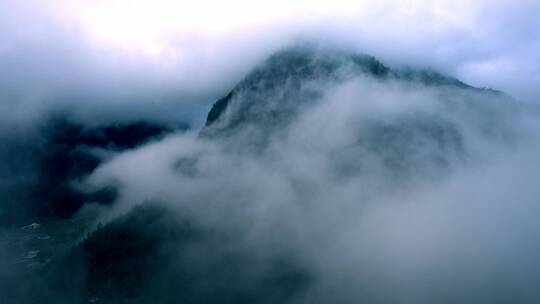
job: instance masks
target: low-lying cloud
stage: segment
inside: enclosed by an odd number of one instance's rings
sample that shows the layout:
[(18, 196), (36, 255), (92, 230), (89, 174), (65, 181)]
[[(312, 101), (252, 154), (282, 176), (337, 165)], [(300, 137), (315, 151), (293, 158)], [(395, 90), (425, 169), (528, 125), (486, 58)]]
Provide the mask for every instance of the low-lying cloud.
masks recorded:
[[(536, 256), (535, 240), (540, 232), (534, 216), (539, 195), (535, 181), (538, 177), (530, 165), (536, 163), (539, 150), (537, 134), (538, 120), (517, 104), (501, 96), (449, 87), (436, 88), (360, 77), (329, 87), (317, 103), (303, 106), (290, 125), (262, 126), (271, 128), (270, 144), (263, 151), (252, 151), (244, 140), (253, 133), (236, 130), (240, 136), (216, 141), (200, 138), (196, 134), (172, 135), (160, 142), (120, 155), (96, 170), (87, 182), (94, 186), (114, 182), (122, 189), (117, 204), (104, 214), (103, 220), (126, 212), (135, 206), (150, 201), (159, 201), (202, 226), (220, 231), (234, 231), (239, 248), (254, 256), (281, 256), (286, 251), (311, 277), (307, 288), (293, 298), (300, 303), (351, 303), (361, 301), (376, 303), (450, 303), (454, 302), (483, 303), (506, 299), (532, 304), (539, 296), (533, 283), (539, 262)], [(250, 102), (241, 98), (235, 102)]]

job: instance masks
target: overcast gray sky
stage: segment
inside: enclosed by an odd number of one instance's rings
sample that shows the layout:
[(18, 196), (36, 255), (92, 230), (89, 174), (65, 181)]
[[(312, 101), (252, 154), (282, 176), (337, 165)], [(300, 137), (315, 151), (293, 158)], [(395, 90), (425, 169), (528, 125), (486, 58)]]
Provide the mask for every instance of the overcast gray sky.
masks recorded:
[[(537, 102), (540, 92), (540, 24), (538, 17), (540, 2), (532, 0), (497, 1), (427, 0), (393, 1), (299, 0), (249, 1), (240, 0), (222, 1), (119, 0), (107, 1), (5, 1), (0, 12), (0, 62), (1, 112), (11, 111), (13, 117), (35, 115), (52, 104), (80, 108), (82, 112), (104, 105), (113, 109), (128, 104), (132, 107), (131, 115), (140, 116), (149, 112), (172, 116), (166, 119), (183, 119), (206, 110), (211, 100), (227, 91), (255, 64), (274, 51), (298, 39), (316, 39), (371, 54), (390, 64), (429, 67), (442, 71), (477, 86), (501, 89), (523, 101)], [(175, 116), (163, 110), (172, 106), (185, 114)]]

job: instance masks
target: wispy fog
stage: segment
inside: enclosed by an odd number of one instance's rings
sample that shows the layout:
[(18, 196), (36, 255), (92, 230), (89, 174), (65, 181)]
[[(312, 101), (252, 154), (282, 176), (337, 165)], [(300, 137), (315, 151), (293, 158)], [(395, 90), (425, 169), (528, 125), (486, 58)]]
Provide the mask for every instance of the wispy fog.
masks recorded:
[[(284, 257), (300, 261), (301, 267), (311, 278), (309, 286), (294, 298), (301, 303), (354, 303), (359, 301), (417, 303), (487, 303), (498, 300), (531, 303), (539, 296), (534, 284), (539, 264), (535, 242), (540, 233), (535, 214), (539, 209), (536, 164), (539, 154), (538, 119), (513, 102), (499, 96), (453, 88), (435, 88), (360, 77), (339, 84), (313, 83), (308, 85), (326, 88), (324, 96), (316, 103), (301, 108), (300, 113), (289, 125), (273, 125), (267, 148), (253, 152), (248, 143), (258, 125), (252, 125), (223, 141), (203, 140), (195, 134), (173, 135), (156, 144), (122, 154), (99, 168), (89, 178), (88, 183), (93, 186), (117, 182), (122, 190), (116, 205), (102, 215), (105, 221), (148, 201), (159, 201), (206, 228), (229, 232), (236, 236), (230, 241), (254, 256)], [(238, 106), (251, 102), (240, 97), (235, 101)], [(271, 106), (267, 104), (258, 110), (263, 112)]]
[(100, 303), (313, 303), (539, 303), (540, 182), (540, 26), (538, 1), (380, 1), (376, 5), (351, 1), (277, 1), (256, 4), (234, 0), (226, 4), (203, 1), (39, 1), (5, 2), (0, 10), (0, 303)]

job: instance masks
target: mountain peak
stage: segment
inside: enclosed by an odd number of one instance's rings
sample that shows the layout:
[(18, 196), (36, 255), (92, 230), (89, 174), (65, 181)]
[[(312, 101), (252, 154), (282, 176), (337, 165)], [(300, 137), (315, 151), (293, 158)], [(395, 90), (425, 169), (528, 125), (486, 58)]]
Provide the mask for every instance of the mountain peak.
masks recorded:
[[(391, 80), (417, 84), (425, 86), (447, 86), (463, 89), (479, 90), (456, 79), (434, 71), (409, 69), (397, 70), (390, 68), (372, 56), (350, 52), (326, 49), (309, 45), (302, 45), (281, 50), (271, 56), (251, 72), (227, 94), (215, 103), (208, 114), (205, 126), (201, 132), (203, 136), (223, 135), (231, 133), (240, 126), (266, 124), (264, 125), (286, 124), (295, 114), (299, 106), (311, 103), (319, 99), (324, 93), (324, 87), (341, 83), (353, 78), (363, 76), (382, 81)], [(264, 131), (258, 135), (266, 136)]]

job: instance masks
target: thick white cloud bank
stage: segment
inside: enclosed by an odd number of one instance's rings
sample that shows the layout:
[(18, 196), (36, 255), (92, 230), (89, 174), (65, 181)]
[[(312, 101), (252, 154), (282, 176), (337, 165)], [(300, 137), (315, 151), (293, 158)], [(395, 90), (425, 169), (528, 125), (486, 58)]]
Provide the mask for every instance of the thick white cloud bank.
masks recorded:
[(243, 144), (242, 136), (222, 141), (208, 141), (192, 134), (171, 136), (158, 143), (121, 154), (96, 170), (87, 181), (91, 186), (117, 184), (121, 190), (117, 204), (105, 212), (103, 220), (112, 218), (148, 201), (162, 202), (205, 227), (234, 232), (236, 245), (256, 257), (278, 255), (284, 252), (298, 260), (314, 280), (296, 299), (299, 303), (355, 303), (363, 301), (374, 303), (489, 303), (495, 300), (533, 303), (539, 296), (533, 285), (539, 269), (536, 240), (540, 235), (536, 215), (539, 210), (538, 171), (534, 168), (540, 154), (538, 119), (499, 100), (494, 95), (451, 88), (432, 88), (361, 77), (328, 87), (321, 101), (301, 109), (297, 118), (289, 125), (274, 126), (269, 146), (258, 152), (229, 149)]

